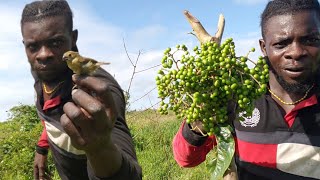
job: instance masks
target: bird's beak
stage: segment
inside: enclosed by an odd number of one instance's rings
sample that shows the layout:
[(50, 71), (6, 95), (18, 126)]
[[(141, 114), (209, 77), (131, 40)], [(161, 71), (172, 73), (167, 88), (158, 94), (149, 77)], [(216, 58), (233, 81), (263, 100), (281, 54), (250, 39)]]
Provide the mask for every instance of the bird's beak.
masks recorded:
[(67, 61), (69, 59), (65, 56), (63, 56), (62, 59), (63, 61)]

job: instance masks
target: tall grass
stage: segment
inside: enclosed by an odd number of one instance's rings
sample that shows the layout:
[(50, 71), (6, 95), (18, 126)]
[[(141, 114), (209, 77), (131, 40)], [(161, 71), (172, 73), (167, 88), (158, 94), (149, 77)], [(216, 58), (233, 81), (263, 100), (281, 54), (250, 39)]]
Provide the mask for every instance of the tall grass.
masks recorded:
[(178, 179), (180, 180), (209, 179), (209, 175), (207, 171), (204, 163), (194, 168), (182, 168), (174, 161), (172, 150), (172, 140), (181, 125), (181, 120), (177, 120), (173, 114), (165, 115), (161, 115), (152, 110), (147, 110), (149, 111), (132, 112), (127, 115), (128, 124), (131, 130), (134, 140), (139, 163), (141, 164), (143, 171), (143, 179), (147, 180)]

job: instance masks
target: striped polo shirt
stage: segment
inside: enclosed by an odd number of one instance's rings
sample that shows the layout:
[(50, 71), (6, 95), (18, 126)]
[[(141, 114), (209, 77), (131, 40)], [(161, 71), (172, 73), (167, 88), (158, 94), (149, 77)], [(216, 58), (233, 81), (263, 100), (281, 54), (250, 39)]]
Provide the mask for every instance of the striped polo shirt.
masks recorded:
[(112, 177), (104, 178), (100, 178), (95, 176), (91, 167), (87, 162), (85, 151), (78, 149), (72, 145), (70, 137), (64, 130), (60, 122), (61, 115), (64, 114), (63, 107), (65, 103), (72, 102), (71, 92), (74, 85), (71, 78), (73, 74), (66, 74), (66, 79), (60, 89), (53, 93), (53, 98), (44, 102), (42, 90), (42, 83), (37, 77), (35, 73), (32, 73), (35, 79), (34, 87), (37, 95), (36, 106), (38, 115), (45, 125), (45, 128), (43, 134), (45, 134), (41, 144), (48, 144), (52, 153), (55, 166), (62, 180), (87, 180), (91, 179), (95, 180), (106, 179), (112, 179), (116, 180), (121, 179), (142, 179), (142, 173), (141, 168), (138, 163), (131, 134), (126, 122), (125, 115), (125, 104), (123, 92), (120, 86), (111, 74), (101, 68), (94, 72), (95, 77), (100, 78), (107, 82), (115, 104), (116, 120), (111, 133), (112, 142), (116, 145), (122, 157), (122, 164), (118, 172), (115, 173)]
[(272, 99), (271, 95), (266, 95), (255, 102), (255, 108), (251, 116), (242, 121), (234, 121), (234, 125), (236, 134), (236, 149), (237, 159), (240, 175), (246, 177), (245, 173), (254, 174), (258, 177), (265, 177), (268, 179), (290, 179), (311, 178), (320, 179), (320, 108), (318, 102), (318, 98), (314, 95), (296, 105), (288, 114)]
[[(239, 180), (250, 180), (277, 179), (284, 180), (307, 179), (320, 179), (320, 107), (318, 103), (320, 97), (313, 95), (296, 105), (288, 114), (273, 100), (269, 93), (255, 101), (255, 107), (251, 116), (242, 121), (235, 120), (233, 123), (235, 131), (236, 153), (235, 157), (238, 171)], [(213, 137), (204, 137), (192, 132), (187, 124), (183, 123), (180, 129), (174, 138), (173, 143), (173, 151), (175, 159), (180, 166), (187, 167), (192, 167), (201, 163), (206, 159), (206, 155), (213, 147), (215, 142)]]

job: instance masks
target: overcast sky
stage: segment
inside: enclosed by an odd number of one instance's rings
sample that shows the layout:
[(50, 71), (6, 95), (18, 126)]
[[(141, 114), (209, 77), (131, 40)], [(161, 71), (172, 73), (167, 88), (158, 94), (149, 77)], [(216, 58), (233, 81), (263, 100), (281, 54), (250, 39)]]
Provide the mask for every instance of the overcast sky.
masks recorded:
[[(218, 1), (164, 0), (160, 1), (140, 0), (133, 1), (125, 0), (110, 0), (106, 1), (90, 0), (70, 0), (69, 2), (74, 14), (74, 28), (79, 30), (78, 45), (81, 54), (98, 60), (111, 62), (111, 65), (103, 67), (116, 78), (124, 90), (128, 89), (133, 70), (132, 66), (125, 52), (124, 41), (131, 59), (135, 61), (140, 50), (142, 52), (137, 67), (138, 71), (160, 64), (163, 52), (168, 47), (174, 47), (178, 44), (184, 43), (191, 48), (198, 45), (197, 39), (188, 33), (192, 30), (183, 14), (183, 10), (188, 10), (199, 19), (210, 34), (215, 34), (219, 13), (225, 14), (226, 23), (223, 39), (232, 37), (236, 44), (237, 55), (244, 55), (254, 46), (258, 51), (251, 56), (253, 60), (261, 54), (258, 47), (258, 40), (260, 36), (259, 18), (267, 0), (232, 0)], [(11, 107), (21, 104), (34, 104), (33, 78), (30, 74), (30, 68), (25, 55), (20, 29), (20, 17), (24, 5), (33, 1), (27, 0), (0, 0), (0, 84), (0, 122), (7, 119), (7, 112)], [(158, 102), (155, 81), (156, 72), (160, 68), (155, 68), (150, 70), (137, 73), (133, 80), (130, 91), (131, 97), (131, 109), (142, 110), (150, 107)]]

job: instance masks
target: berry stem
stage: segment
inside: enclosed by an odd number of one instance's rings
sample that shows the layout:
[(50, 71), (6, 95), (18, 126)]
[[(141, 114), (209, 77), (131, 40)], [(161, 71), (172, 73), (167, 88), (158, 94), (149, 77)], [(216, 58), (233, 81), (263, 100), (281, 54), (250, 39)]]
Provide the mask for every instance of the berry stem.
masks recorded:
[[(250, 74), (248, 74), (253, 80), (257, 82), (260, 87), (261, 87), (261, 85), (259, 81), (255, 78), (253, 78), (255, 77)], [(237, 70), (237, 72), (241, 73), (242, 74), (246, 74), (244, 72)], [(242, 76), (241, 75), (241, 77), (242, 77)]]

